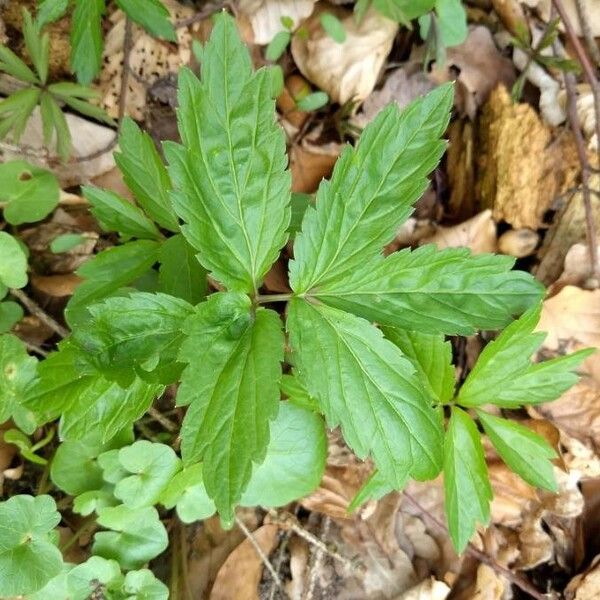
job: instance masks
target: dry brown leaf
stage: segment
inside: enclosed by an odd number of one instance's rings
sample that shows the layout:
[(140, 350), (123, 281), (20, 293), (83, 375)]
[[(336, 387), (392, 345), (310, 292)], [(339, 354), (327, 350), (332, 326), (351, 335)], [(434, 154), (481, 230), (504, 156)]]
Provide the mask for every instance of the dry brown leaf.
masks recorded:
[(506, 597), (507, 584), (506, 580), (490, 567), (488, 565), (480, 564), (477, 569), (476, 579), (474, 589), (470, 600), (504, 600)]
[[(552, 207), (558, 210), (551, 227), (544, 237), (543, 245), (538, 252), (540, 263), (535, 272), (537, 278), (546, 285), (553, 283), (559, 276), (563, 270), (564, 260), (569, 250), (574, 244), (586, 241), (586, 214), (584, 200), (582, 194), (578, 192), (572, 195), (565, 196), (560, 199), (560, 206)], [(592, 194), (590, 200), (592, 209), (591, 214), (597, 231), (600, 231), (600, 199), (596, 194)], [(600, 189), (600, 177), (593, 174), (590, 178), (590, 189)]]
[(565, 590), (565, 600), (597, 600), (600, 596), (600, 555), (595, 557), (590, 566), (585, 572), (578, 575), (570, 581)]
[(313, 193), (317, 188), (321, 180), (330, 176), (336, 161), (341, 151), (341, 145), (333, 142), (321, 145), (312, 142), (306, 138), (300, 143), (293, 146), (290, 151), (290, 167), (292, 179), (292, 192)]
[[(569, 285), (585, 287), (585, 284), (592, 275), (592, 269), (591, 260), (588, 243), (577, 243), (570, 247), (565, 257), (563, 272), (557, 281), (553, 284), (552, 289), (559, 288), (565, 285)], [(600, 270), (600, 257), (597, 264), (597, 269)], [(600, 238), (595, 242), (600, 245)]]
[(385, 82), (382, 88), (371, 93), (364, 102), (361, 110), (352, 121), (357, 126), (363, 128), (376, 117), (379, 111), (392, 101), (396, 102), (401, 108), (406, 107), (409, 103), (433, 89), (434, 85), (419, 65), (416, 69), (411, 72), (405, 67), (394, 70), (386, 76)]
[(507, 221), (516, 229), (527, 227), (534, 230), (542, 226), (544, 215), (557, 195), (572, 186), (578, 167), (575, 148), (572, 136), (565, 134), (554, 139), (551, 129), (541, 121), (535, 110), (526, 103), (514, 104), (505, 87), (498, 87), (491, 95), (483, 110), (480, 122), (478, 146), (478, 171), (477, 192), (484, 207), (492, 208), (495, 221)]
[[(294, 35), (291, 46), (292, 54), (297, 66), (306, 78), (327, 93), (332, 101), (342, 104), (350, 100), (361, 102), (368, 97), (374, 88), (382, 66), (391, 49), (398, 27), (396, 23), (384, 17), (374, 9), (370, 9), (358, 24), (353, 13), (343, 8), (320, 3), (318, 8), (306, 22), (304, 27), (308, 32), (308, 36)], [(333, 40), (322, 28), (319, 15), (324, 9), (341, 19), (346, 35), (346, 40), (340, 44)]]
[(499, 252), (505, 254), (513, 256), (517, 258), (522, 258), (533, 254), (539, 242), (540, 238), (539, 233), (526, 228), (520, 229), (512, 229), (502, 234), (498, 241), (498, 248)]
[(448, 49), (446, 62), (443, 69), (434, 69), (430, 75), (431, 79), (437, 83), (453, 80), (457, 71), (459, 72), (457, 80), (459, 84), (455, 97), (455, 104), (460, 112), (474, 119), (478, 108), (483, 105), (494, 88), (501, 83), (508, 87), (512, 86), (515, 78), (514, 69), (511, 61), (501, 55), (494, 42), (490, 30), (482, 25), (471, 28), (465, 43)]
[(600, 348), (600, 290), (586, 290), (571, 286), (565, 286), (558, 294), (544, 301), (540, 319), (536, 330), (547, 332), (547, 336), (544, 342), (544, 349), (558, 353), (567, 345), (594, 346)]
[[(132, 37), (133, 41), (129, 59), (129, 67), (132, 74), (129, 78), (126, 101), (126, 113), (137, 120), (143, 120), (145, 116), (147, 89), (158, 80), (172, 73), (176, 73), (182, 65), (187, 65), (191, 58), (192, 34), (189, 28), (177, 28), (177, 46), (153, 37), (134, 24)], [(102, 105), (111, 117), (117, 118), (119, 111), (119, 104), (121, 93), (123, 46), (125, 34), (125, 14), (116, 10), (110, 18), (114, 24), (106, 36), (103, 55), (104, 67), (101, 73), (99, 86), (102, 96)], [(172, 20), (177, 21), (194, 15), (193, 8), (184, 6), (175, 0), (162, 0), (170, 13)], [(198, 29), (200, 24), (194, 24), (191, 28)]]
[(485, 210), (474, 217), (464, 222), (454, 226), (448, 227), (439, 227), (434, 234), (421, 240), (420, 244), (434, 243), (438, 248), (461, 247), (469, 247), (474, 254), (490, 252), (494, 252), (496, 248), (496, 226), (492, 216), (491, 210)]
[[(258, 586), (260, 582), (264, 565), (256, 550), (250, 540), (246, 539), (231, 553), (220, 569), (210, 595), (210, 600), (259, 600), (258, 591)], [(253, 537), (267, 557), (275, 546), (277, 541), (278, 527), (272, 523), (261, 527), (253, 532)]]
[(237, 7), (241, 14), (250, 20), (255, 44), (265, 45), (272, 41), (277, 33), (284, 30), (282, 23), (282, 18), (290, 19), (293, 23), (292, 30), (296, 29), (303, 20), (310, 16), (317, 0), (237, 0)]
[(447, 584), (432, 577), (430, 577), (411, 589), (397, 597), (396, 600), (445, 600), (450, 592), (450, 588)]
[(33, 275), (30, 278), (30, 282), (35, 290), (53, 298), (64, 298), (72, 295), (77, 287), (84, 280), (73, 273), (64, 274), (47, 276)]

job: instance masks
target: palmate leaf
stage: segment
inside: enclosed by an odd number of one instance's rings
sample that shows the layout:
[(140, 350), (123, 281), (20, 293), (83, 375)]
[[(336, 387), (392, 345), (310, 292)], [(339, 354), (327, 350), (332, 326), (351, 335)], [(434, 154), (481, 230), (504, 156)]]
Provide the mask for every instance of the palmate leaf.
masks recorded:
[(240, 498), (250, 478), (253, 462), (260, 462), (264, 456), (269, 440), (269, 421), (276, 416), (279, 404), (279, 386), (284, 343), (281, 321), (278, 314), (271, 310), (259, 309), (252, 313), (250, 300), (246, 295), (235, 293), (219, 293), (211, 296), (208, 301), (198, 306), (196, 314), (186, 321), (184, 328), (188, 336), (181, 348), (179, 359), (188, 363), (182, 375), (177, 400), (180, 405), (190, 405), (183, 422), (181, 434), (182, 457), (186, 465), (202, 460), (205, 485), (209, 495), (214, 501), (224, 523), (230, 525), (233, 519), (233, 506)]
[(374, 121), (365, 128), (356, 148), (346, 147), (336, 163), (331, 180), (322, 182), (317, 193), (316, 208), (308, 207), (303, 221), (302, 230), (296, 237), (294, 249), (295, 260), (290, 263), (290, 280), (292, 289), (299, 294), (320, 290), (325, 286), (363, 268), (366, 263), (381, 256), (383, 246), (391, 241), (399, 225), (410, 215), (414, 203), (427, 187), (427, 176), (437, 164), (444, 151), (445, 143), (440, 139), (448, 123), (453, 94), (451, 85), (443, 85), (402, 111), (394, 103), (381, 111)]
[(490, 517), (490, 502), (493, 496), (482, 446), (477, 428), (467, 413), (454, 406), (444, 442), (444, 473), (445, 509), (450, 535), (457, 552), (462, 552), (468, 543), (475, 530), (477, 522), (486, 525)]
[(437, 250), (432, 246), (425, 246), (416, 250), (403, 250), (371, 264), (348, 276), (335, 279), (321, 286), (311, 294), (328, 304), (382, 324), (431, 333), (443, 333), (453, 335), (471, 335), (478, 329), (497, 329), (506, 325), (513, 318), (541, 299), (543, 288), (529, 273), (511, 270), (515, 260), (511, 257), (485, 254), (474, 256), (465, 248)]
[(531, 357), (541, 345), (545, 337), (543, 332), (532, 333), (539, 320), (541, 304), (527, 311), (520, 319), (510, 324), (497, 338), (485, 347), (458, 394), (457, 403), (462, 406), (475, 407), (487, 403), (491, 403), (504, 408), (516, 408), (526, 404), (535, 404), (554, 400), (576, 383), (578, 378), (574, 371), (586, 357), (595, 351), (594, 349), (581, 350), (574, 353), (535, 364), (531, 363)]
[(384, 338), (381, 332), (369, 323), (353, 315), (329, 307), (314, 305), (300, 299), (290, 301), (287, 326), (295, 362), (300, 378), (312, 396), (317, 399), (330, 427), (341, 426), (346, 441), (361, 459), (370, 455), (386, 480), (400, 490), (410, 475), (418, 480), (433, 478), (440, 471), (442, 459), (442, 430), (440, 417), (433, 409), (412, 365), (394, 344)]
[(275, 120), (272, 76), (266, 68), (253, 74), (249, 53), (239, 38), (233, 19), (224, 13), (216, 17), (213, 32), (204, 52), (201, 83), (188, 68), (180, 71), (178, 122), (184, 145), (164, 144), (170, 175), (177, 189), (172, 196), (175, 210), (184, 222), (182, 231), (192, 246), (197, 249), (200, 262), (211, 272), (213, 277), (233, 291), (255, 292), (286, 241), (290, 214), (290, 175), (287, 169), (285, 136)]

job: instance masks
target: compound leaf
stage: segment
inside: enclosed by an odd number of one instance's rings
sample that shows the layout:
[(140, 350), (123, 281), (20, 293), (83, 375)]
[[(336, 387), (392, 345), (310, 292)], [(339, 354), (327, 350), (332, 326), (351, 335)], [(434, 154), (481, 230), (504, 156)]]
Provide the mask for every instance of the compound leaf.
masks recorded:
[(467, 248), (437, 249), (433, 246), (425, 246), (413, 251), (407, 249), (393, 254), (375, 264), (324, 285), (311, 294), (330, 305), (382, 324), (429, 333), (443, 333), (451, 335), (472, 335), (476, 329), (499, 329), (543, 297), (543, 287), (530, 274), (520, 271), (510, 271), (515, 261), (512, 257), (487, 254), (473, 256)]
[(120, 296), (109, 298), (88, 308), (90, 319), (74, 331), (73, 340), (84, 353), (87, 361), (107, 379), (117, 381), (125, 386), (131, 384), (137, 374), (142, 378), (167, 384), (176, 381), (184, 366), (176, 360), (184, 335), (181, 330), (184, 321), (193, 311), (193, 307), (185, 301), (167, 294), (138, 292), (124, 297)]
[(478, 409), (477, 414), (487, 435), (502, 459), (511, 469), (532, 486), (557, 491), (557, 483), (555, 478), (551, 459), (556, 458), (557, 454), (544, 438), (526, 427), (512, 421), (491, 415)]
[(169, 19), (169, 11), (160, 0), (116, 0), (117, 5), (134, 21), (140, 25), (147, 31), (154, 36), (163, 38), (174, 42), (177, 40), (175, 30)]
[(138, 203), (151, 218), (160, 226), (170, 231), (175, 232), (179, 231), (178, 219), (172, 208), (169, 196), (171, 188), (171, 180), (151, 137), (140, 129), (138, 125), (128, 116), (122, 123), (119, 141), (120, 152), (115, 152), (115, 160), (121, 171), (126, 184), (133, 193)]
[(364, 130), (356, 148), (346, 147), (336, 163), (331, 180), (322, 182), (317, 193), (316, 207), (307, 209), (300, 232), (296, 237), (294, 249), (295, 258), (290, 264), (290, 280), (292, 289), (299, 294), (318, 289), (363, 267), (365, 262), (380, 257), (384, 245), (391, 241), (398, 227), (411, 213), (414, 202), (422, 195), (427, 185), (427, 176), (437, 164), (444, 151), (445, 143), (440, 139), (448, 123), (453, 94), (451, 85), (444, 85), (400, 111), (396, 104), (388, 105)]
[(167, 533), (159, 518), (158, 512), (154, 507), (132, 508), (125, 505), (100, 509), (98, 514), (97, 523), (101, 526), (114, 531), (99, 532), (94, 535), (93, 553), (104, 558), (116, 560), (125, 569), (137, 569), (164, 551), (168, 545), (168, 538)]
[(155, 504), (158, 500), (162, 491), (181, 468), (181, 462), (171, 447), (164, 444), (154, 443), (147, 440), (140, 440), (119, 450), (119, 461), (124, 470), (131, 474), (120, 480), (115, 487), (114, 495), (125, 504), (133, 508), (138, 508)]
[(0, 502), (0, 597), (10, 598), (34, 592), (42, 588), (51, 579), (60, 573), (63, 565), (62, 555), (52, 540), (51, 534), (61, 519), (53, 498), (47, 495), (36, 496), (16, 495), (4, 502)]
[(516, 408), (526, 404), (536, 404), (556, 399), (577, 382), (578, 378), (574, 371), (586, 357), (596, 350), (587, 349), (532, 365), (531, 357), (541, 345), (545, 337), (543, 332), (532, 333), (539, 320), (541, 304), (530, 310), (503, 330), (495, 341), (490, 342), (484, 349), (460, 390), (457, 401), (462, 406), (479, 406), (486, 403), (490, 403), (507, 408)]
[(271, 73), (265, 68), (253, 74), (249, 53), (241, 41), (232, 18), (224, 13), (217, 17), (211, 38), (204, 51), (201, 82), (187, 69), (180, 70), (178, 122), (184, 145), (164, 144), (170, 173), (177, 190), (172, 196), (175, 210), (184, 222), (182, 231), (192, 246), (198, 250), (200, 262), (222, 283), (230, 290), (251, 292), (256, 290), (287, 239), (287, 230), (290, 218), (290, 175), (287, 169), (285, 137), (275, 118)]
[(75, 0), (75, 8), (72, 16), (71, 39), (71, 67), (79, 82), (86, 85), (91, 83), (100, 70), (103, 44), (101, 22), (105, 9), (105, 0)]
[(490, 517), (490, 502), (493, 496), (489, 480), (483, 449), (477, 428), (467, 413), (454, 406), (445, 439), (444, 448), (444, 472), (445, 510), (451, 538), (457, 551), (462, 552), (474, 533), (477, 521), (486, 526)]
[(414, 365), (423, 383), (428, 389), (433, 398), (440, 403), (446, 403), (453, 397), (455, 382), (454, 367), (452, 363), (452, 345), (440, 334), (430, 334), (393, 328), (384, 328), (385, 336), (402, 350), (404, 354)]
[(443, 435), (440, 418), (433, 409), (410, 361), (371, 324), (353, 315), (323, 305), (317, 306), (300, 299), (293, 299), (288, 308), (288, 330), (298, 374), (311, 395), (318, 401), (330, 427), (341, 426), (345, 441), (362, 460), (370, 454), (379, 470), (395, 488), (401, 489), (410, 475), (419, 480), (434, 478), (441, 468)]
[(182, 425), (181, 448), (184, 464), (203, 461), (203, 477), (209, 496), (213, 499), (225, 524), (230, 524), (233, 519), (233, 507), (239, 500), (250, 478), (253, 462), (260, 462), (265, 455), (269, 439), (269, 421), (276, 416), (279, 404), (279, 386), (284, 342), (279, 315), (271, 310), (259, 309), (252, 315), (250, 300), (246, 295), (234, 293), (219, 293), (211, 296), (186, 323), (184, 328), (188, 336), (181, 347), (180, 360), (189, 363), (183, 373), (177, 399), (179, 404), (190, 404)]
[(89, 186), (84, 186), (81, 191), (91, 204), (91, 211), (104, 231), (119, 233), (122, 240), (126, 241), (132, 238), (157, 240), (162, 237), (155, 225), (139, 208), (117, 194), (111, 191)]

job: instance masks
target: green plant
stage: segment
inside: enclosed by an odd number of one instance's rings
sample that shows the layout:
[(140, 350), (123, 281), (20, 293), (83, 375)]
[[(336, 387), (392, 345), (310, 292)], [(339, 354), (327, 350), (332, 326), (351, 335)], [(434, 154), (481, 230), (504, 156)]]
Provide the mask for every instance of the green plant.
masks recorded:
[[(106, 11), (106, 0), (39, 0), (38, 22), (41, 26), (57, 20), (66, 14), (70, 6), (74, 7), (71, 16), (71, 67), (79, 83), (87, 85), (96, 77), (100, 70), (103, 47), (102, 18)], [(169, 12), (160, 0), (115, 0), (116, 5), (133, 21), (140, 25), (150, 34), (171, 41), (177, 40), (175, 30), (169, 19)]]
[(61, 106), (65, 105), (82, 114), (107, 123), (113, 123), (103, 110), (89, 103), (91, 99), (98, 97), (98, 93), (87, 87), (69, 82), (48, 83), (49, 55), (49, 35), (42, 32), (42, 26), (39, 20), (34, 21), (27, 10), (23, 8), (23, 32), (26, 48), (33, 66), (33, 70), (10, 49), (4, 45), (0, 45), (0, 70), (19, 80), (25, 87), (15, 92), (0, 102), (0, 140), (11, 133), (13, 140), (18, 143), (35, 108), (39, 106), (42, 123), (44, 143), (49, 148), (53, 142), (59, 157), (65, 161), (71, 154), (71, 133)]
[[(388, 105), (364, 131), (357, 147), (345, 147), (330, 180), (321, 183), (314, 206), (303, 196), (294, 197), (294, 211), (305, 210), (300, 229), (290, 225), (292, 202), (284, 136), (274, 119), (274, 79), (270, 67), (255, 72), (231, 18), (222, 13), (202, 54), (202, 80), (185, 68), (179, 79), (179, 126), (183, 144), (164, 143), (168, 171), (147, 136), (130, 120), (123, 125), (118, 163), (138, 203), (134, 206), (110, 192), (88, 187), (85, 192), (102, 227), (119, 232), (124, 244), (101, 252), (78, 271), (84, 279), (65, 312), (73, 334), (37, 365), (14, 336), (2, 336), (2, 371), (8, 395), (0, 396), (1, 414), (41, 426), (59, 418), (60, 444), (49, 467), (52, 484), (74, 497), (73, 510), (97, 525), (90, 560), (75, 568), (62, 564), (51, 542), (57, 514), (48, 499), (10, 500), (0, 506), (26, 523), (31, 502), (44, 502), (44, 524), (31, 533), (50, 558), (41, 577), (3, 584), (13, 594), (41, 593), (42, 585), (84, 598), (97, 588), (121, 598), (127, 585), (147, 585), (165, 592), (142, 566), (167, 548), (168, 537), (158, 511), (175, 509), (184, 523), (218, 514), (225, 526), (233, 525), (236, 505), (281, 506), (312, 491), (321, 479), (326, 453), (325, 425), (339, 427), (356, 456), (374, 461), (374, 474), (353, 504), (404, 486), (410, 478), (427, 481), (444, 471), (449, 530), (457, 550), (463, 550), (478, 522), (487, 523), (491, 494), (477, 421), (508, 466), (533, 485), (553, 489), (552, 450), (544, 439), (520, 425), (482, 410), (484, 403), (510, 409), (554, 399), (577, 381), (574, 371), (589, 351), (534, 364), (530, 360), (544, 336), (535, 332), (543, 289), (528, 273), (513, 271), (513, 258), (428, 246), (383, 256), (382, 249), (410, 213), (444, 151), (443, 136), (452, 106), (452, 86), (441, 86), (403, 111)], [(166, 444), (133, 438), (132, 426), (170, 384), (179, 383), (176, 402), (187, 410), (180, 430), (181, 456)], [(508, 326), (484, 351), (463, 385), (456, 390), (448, 335), (469, 335), (480, 329), (499, 329)], [(295, 232), (290, 294), (262, 295), (262, 280), (291, 234)], [(0, 573), (9, 572), (33, 537), (4, 533), (0, 527)], [(207, 271), (221, 290), (204, 300)], [(286, 316), (288, 353), (281, 314)]]

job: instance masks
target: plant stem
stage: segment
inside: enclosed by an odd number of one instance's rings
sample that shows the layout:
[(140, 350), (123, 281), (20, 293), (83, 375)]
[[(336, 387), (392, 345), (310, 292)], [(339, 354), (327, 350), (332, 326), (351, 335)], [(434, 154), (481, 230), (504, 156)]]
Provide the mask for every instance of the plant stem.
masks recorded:
[(258, 295), (255, 297), (257, 304), (262, 304), (276, 302), (286, 302), (292, 299), (295, 296), (291, 293), (285, 293), (283, 294), (262, 295)]
[(84, 519), (84, 520), (78, 529), (73, 533), (72, 537), (63, 544), (60, 549), (63, 554), (74, 544), (96, 519), (93, 515)]
[(34, 301), (25, 294), (22, 290), (16, 289), (10, 289), (10, 294), (24, 305), (30, 313), (38, 318), (46, 325), (61, 337), (64, 338), (69, 336), (69, 331), (57, 322), (54, 318), (49, 315)]

